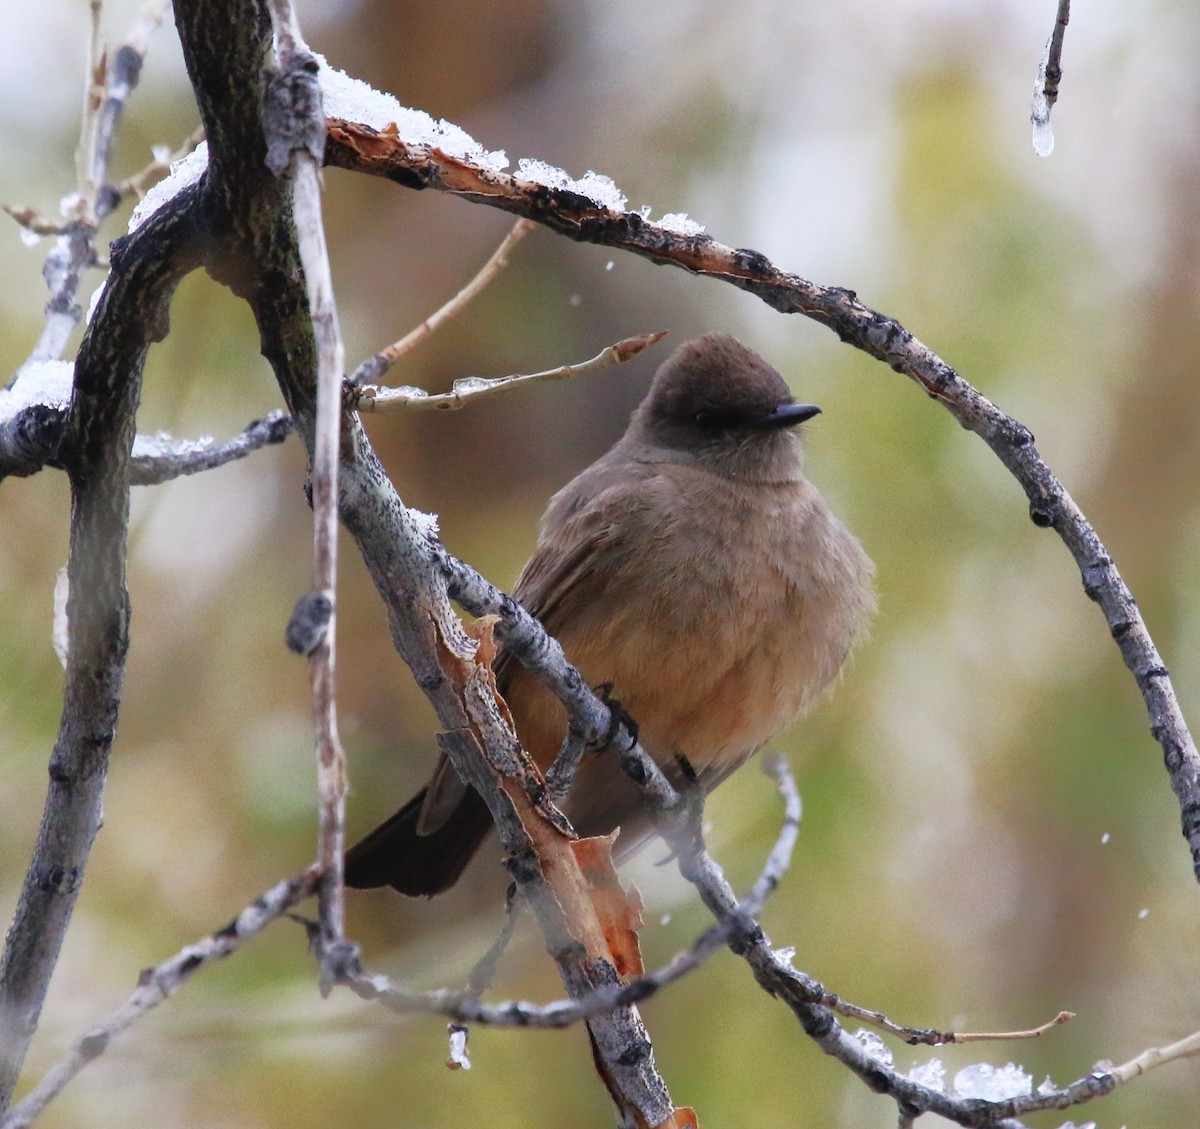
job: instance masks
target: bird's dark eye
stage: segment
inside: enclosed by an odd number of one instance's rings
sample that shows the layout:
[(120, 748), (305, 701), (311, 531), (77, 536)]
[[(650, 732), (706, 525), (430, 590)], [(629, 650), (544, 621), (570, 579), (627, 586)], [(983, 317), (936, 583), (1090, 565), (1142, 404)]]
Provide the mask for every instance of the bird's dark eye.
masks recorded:
[(735, 411), (724, 409), (714, 409), (710, 408), (697, 410), (692, 417), (694, 425), (703, 432), (715, 433), (738, 430), (745, 422), (745, 418)]

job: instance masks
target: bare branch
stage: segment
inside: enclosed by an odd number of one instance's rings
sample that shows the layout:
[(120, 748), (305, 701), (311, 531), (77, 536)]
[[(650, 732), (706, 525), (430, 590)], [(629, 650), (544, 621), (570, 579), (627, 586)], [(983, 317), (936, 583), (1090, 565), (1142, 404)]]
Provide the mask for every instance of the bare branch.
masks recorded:
[(62, 235), (67, 229), (67, 225), (60, 221), (50, 220), (35, 209), (31, 207), (20, 208), (4, 203), (0, 207), (23, 229), (37, 236), (56, 235)]
[(762, 771), (774, 780), (785, 806), (784, 818), (779, 837), (767, 860), (763, 870), (747, 897), (742, 901), (739, 908), (742, 913), (756, 915), (780, 883), (791, 861), (802, 816), (802, 802), (794, 777), (786, 760), (777, 754), (768, 754), (763, 758)]
[(471, 281), (448, 302), (418, 326), (398, 341), (363, 361), (349, 378), (350, 384), (365, 385), (377, 381), (403, 356), (447, 321), (462, 311), (492, 280), (504, 268), (513, 249), (536, 226), (530, 221), (522, 219), (517, 221), (493, 254)]
[(321, 212), (320, 171), (325, 128), (315, 61), (305, 48), (290, 0), (269, 0), (280, 70), (270, 76), (264, 90), (263, 113), (268, 165), (276, 174), (286, 172), (292, 180), (296, 234), (317, 350), (317, 396), (311, 476), (314, 523), (314, 592), (329, 603), (325, 628), (309, 656), (317, 750), (318, 814), (318, 861), (322, 876), (319, 893), (321, 991), (326, 995), (351, 954), (345, 941), (343, 867), (347, 770), (337, 726), (335, 674), (337, 603), (338, 469), (342, 419), (341, 400), (344, 354)]
[(517, 922), (517, 916), (521, 907), (518, 893), (515, 886), (510, 887), (505, 906), (505, 914), (501, 929), (496, 939), (485, 953), (474, 965), (468, 978), (467, 991), (477, 998), (492, 985), (498, 963), (510, 944)]
[[(785, 816), (779, 838), (751, 892), (724, 922), (713, 927), (657, 971), (622, 984), (611, 984), (580, 998), (538, 1005), (518, 1000), (485, 1005), (478, 997), (483, 985), (474, 983), (464, 990), (439, 989), (417, 992), (394, 984), (387, 977), (368, 973), (352, 957), (340, 971), (339, 979), (363, 999), (374, 1000), (398, 1014), (435, 1013), (451, 1018), (453, 1032), (471, 1023), (510, 1028), (559, 1029), (645, 999), (694, 970), (757, 911), (787, 865), (794, 842), (799, 801), (790, 772), (779, 758), (771, 758), (768, 771), (775, 779), (785, 803)], [(24, 1129), (83, 1068), (107, 1049), (112, 1041), (183, 986), (196, 971), (235, 951), (280, 916), (295, 917), (289, 910), (318, 891), (321, 869), (315, 864), (302, 873), (271, 888), (249, 905), (228, 925), (141, 974), (137, 988), (125, 1003), (91, 1026), (75, 1043), (70, 1053), (47, 1073), (25, 1100), (0, 1121), (0, 1129)], [(1162, 1061), (1196, 1050), (1197, 1037), (1192, 1038), (1190, 1049), (1181, 1044), (1145, 1055), (1112, 1074), (1132, 1077), (1159, 1063), (1147, 1061), (1153, 1053)], [(1066, 1108), (1083, 1091), (1090, 1094), (1097, 1084), (1092, 1076), (1082, 1082), (1038, 1099), (1038, 1108)], [(321, 926), (300, 919), (311, 939), (319, 943)], [(993, 1124), (977, 1109), (978, 1118), (960, 1124)], [(504, 934), (508, 934), (513, 918), (508, 917)]]
[[(168, 9), (167, 0), (148, 0), (141, 8), (133, 26), (116, 52), (109, 59), (101, 44), (95, 73), (98, 79), (103, 72), (103, 80), (88, 92), (82, 133), (80, 194), (87, 210), (79, 217), (93, 226), (111, 212), (119, 198), (107, 181), (117, 127), (129, 97), (137, 85), (151, 36), (161, 24)], [(99, 4), (93, 2), (93, 13), (98, 16)], [(94, 36), (98, 35), (98, 26), (94, 25)]]
[(983, 1041), (1003, 1041), (1024, 1040), (1038, 1038), (1047, 1032), (1076, 1018), (1075, 1013), (1063, 1010), (1049, 1021), (1032, 1028), (1002, 1032), (955, 1032), (947, 1042), (958, 1044)]
[(82, 1069), (106, 1050), (111, 1041), (176, 992), (199, 970), (234, 952), (293, 906), (311, 896), (317, 889), (318, 871), (314, 866), (304, 872), (279, 883), (265, 892), (222, 929), (186, 947), (167, 960), (141, 973), (135, 990), (122, 1005), (94, 1024), (75, 1042), (69, 1054), (48, 1071), (28, 1095), (0, 1119), (0, 1129), (26, 1129), (45, 1108)]
[(1164, 1064), (1184, 1058), (1200, 1055), (1200, 1030), (1164, 1047), (1148, 1049), (1128, 1062), (1114, 1068), (1110, 1072), (1118, 1083), (1124, 1083)]
[[(272, 444), (281, 443), (294, 431), (292, 420), (285, 412), (272, 412), (250, 423), (238, 436), (216, 444), (210, 439), (175, 439), (163, 433), (134, 438), (130, 464), (130, 486), (157, 486), (164, 482), (224, 466)], [(48, 361), (46, 365), (61, 365), (68, 377), (62, 397), (47, 396), (23, 403), (17, 408), (6, 410), (5, 397), (20, 394), (22, 375), (30, 366), (25, 366), (10, 391), (0, 390), (0, 481), (10, 475), (22, 476), (33, 474), (55, 462), (67, 416), (71, 368), (66, 361)]]
[(97, 262), (93, 242), (99, 224), (115, 207), (119, 197), (106, 183), (113, 140), (123, 110), (138, 81), (150, 34), (163, 18), (166, 4), (158, 0), (144, 9), (127, 38), (110, 60), (99, 40), (100, 3), (96, 0), (92, 4), (92, 48), (80, 142), (77, 152), (79, 191), (43, 268), (50, 294), (43, 331), (29, 360), (40, 361), (61, 359), (70, 336), (82, 318), (82, 309), (76, 300), (83, 270)]
[(594, 372), (629, 360), (666, 335), (666, 330), (628, 338), (607, 347), (591, 359), (574, 365), (566, 364), (550, 370), (529, 374), (514, 374), (496, 378), (466, 377), (455, 380), (451, 392), (432, 395), (421, 389), (412, 387), (384, 388), (368, 385), (347, 388), (347, 396), (353, 409), (368, 413), (389, 414), (409, 410), (460, 410), (475, 401), (497, 395), (520, 385), (565, 379)]

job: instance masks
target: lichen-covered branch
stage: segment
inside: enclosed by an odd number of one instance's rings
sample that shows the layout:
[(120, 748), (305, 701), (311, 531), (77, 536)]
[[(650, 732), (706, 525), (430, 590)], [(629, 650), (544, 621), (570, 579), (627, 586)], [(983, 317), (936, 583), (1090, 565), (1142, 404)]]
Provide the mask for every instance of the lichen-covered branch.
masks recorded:
[(128, 639), (129, 599), (125, 584), (130, 458), (143, 367), (150, 344), (164, 336), (168, 303), (179, 280), (200, 261), (189, 213), (195, 194), (187, 191), (132, 236), (113, 245), (114, 267), (83, 341), (75, 367), (75, 381), (58, 456), (70, 479), (72, 494), (68, 614), (70, 640), (60, 727), (49, 767), (49, 788), (37, 842), (0, 963), (0, 1109), (6, 1107), (37, 1022), (100, 821), (102, 794), (116, 726)]
[(181, 950), (169, 959), (140, 973), (136, 989), (121, 1006), (90, 1027), (73, 1045), (69, 1053), (46, 1074), (23, 1100), (0, 1119), (0, 1129), (25, 1129), (87, 1064), (104, 1053), (111, 1041), (176, 992), (199, 970), (232, 953), (291, 908), (316, 893), (319, 875), (313, 866), (301, 874), (277, 884), (257, 898), (224, 927)]

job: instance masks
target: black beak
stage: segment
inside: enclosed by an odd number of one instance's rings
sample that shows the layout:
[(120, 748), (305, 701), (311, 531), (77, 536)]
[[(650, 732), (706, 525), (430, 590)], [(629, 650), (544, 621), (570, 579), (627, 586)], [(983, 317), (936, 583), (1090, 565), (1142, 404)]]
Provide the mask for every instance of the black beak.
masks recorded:
[(785, 403), (780, 405), (771, 412), (756, 421), (755, 430), (774, 430), (791, 427), (807, 421), (821, 412), (820, 408), (814, 405), (808, 404)]

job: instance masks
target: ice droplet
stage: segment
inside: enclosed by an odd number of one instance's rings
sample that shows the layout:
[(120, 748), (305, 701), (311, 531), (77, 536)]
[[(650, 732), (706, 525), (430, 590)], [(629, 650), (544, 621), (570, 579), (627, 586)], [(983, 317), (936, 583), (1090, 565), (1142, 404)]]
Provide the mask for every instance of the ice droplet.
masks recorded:
[(865, 1028), (860, 1028), (854, 1032), (854, 1037), (861, 1043), (866, 1054), (871, 1058), (890, 1068), (893, 1064), (893, 1057), (891, 1051), (876, 1033)]
[(945, 1066), (939, 1058), (933, 1058), (924, 1063), (915, 1064), (908, 1072), (909, 1079), (938, 1093), (945, 1093)]
[(449, 1024), (449, 1051), (447, 1066), (451, 1069), (471, 1070), (471, 1063), (467, 1051), (468, 1029), (457, 1024)]
[(1054, 138), (1051, 124), (1048, 117), (1044, 120), (1034, 121), (1032, 138), (1034, 151), (1039, 157), (1046, 158), (1052, 155), (1054, 148)]
[(1030, 118), (1033, 128), (1033, 146), (1036, 154), (1043, 158), (1051, 156), (1054, 146), (1054, 140), (1050, 122), (1051, 104), (1046, 92), (1046, 79), (1053, 39), (1052, 35), (1046, 43), (1039, 67), (1033, 93)]
[(491, 386), (493, 382), (485, 378), (472, 376), (454, 380), (452, 388), (455, 395), (467, 395), (479, 392)]

